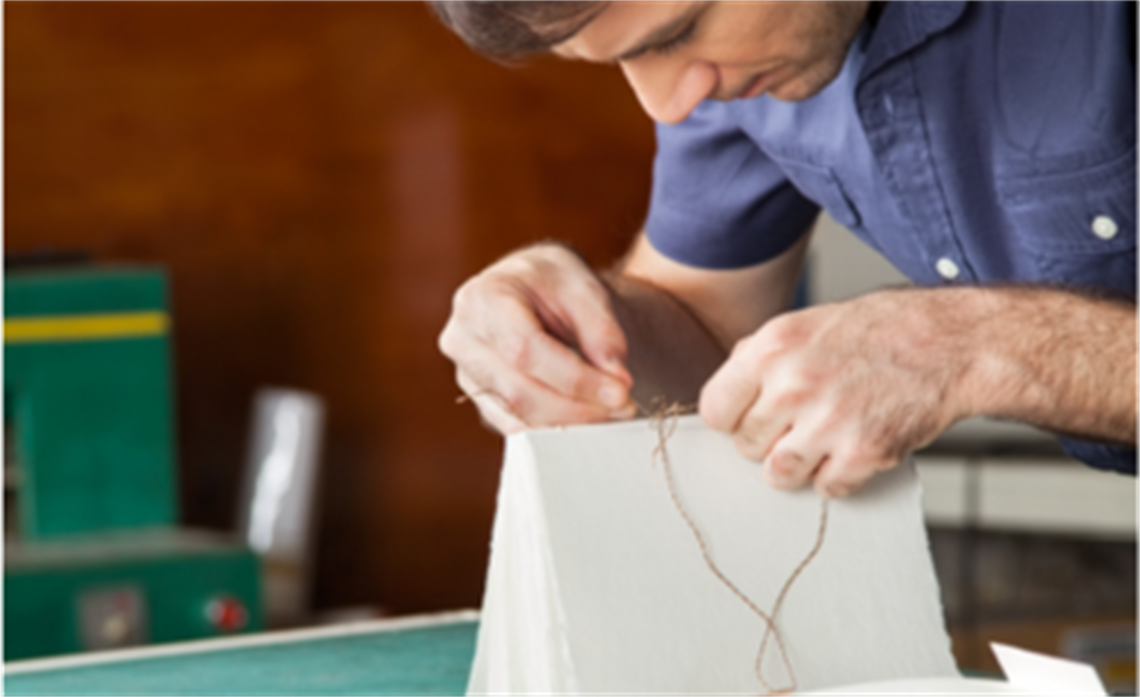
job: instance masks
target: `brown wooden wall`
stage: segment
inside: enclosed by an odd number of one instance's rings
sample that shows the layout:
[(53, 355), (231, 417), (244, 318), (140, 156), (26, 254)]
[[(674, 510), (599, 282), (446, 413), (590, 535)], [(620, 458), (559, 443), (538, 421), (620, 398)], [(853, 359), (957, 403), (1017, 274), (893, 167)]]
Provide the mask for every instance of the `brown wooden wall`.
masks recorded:
[(481, 590), (502, 441), (481, 428), (470, 406), (455, 406), (451, 368), (434, 347), (454, 289), (464, 278), (513, 247), (546, 237), (570, 238), (595, 262), (616, 259), (643, 215), (648, 194), (653, 131), (615, 70), (543, 60), (523, 69), (506, 69), (473, 55), (418, 3), (52, 3), (5, 3), (5, 253), (81, 248), (98, 259), (155, 262), (168, 267), (173, 282), (183, 518), (189, 524), (224, 529), (233, 524), (253, 391), (274, 384), (313, 390), (326, 400), (329, 418), (323, 467), (316, 605), (322, 608), (368, 603), (404, 612), (477, 605)]

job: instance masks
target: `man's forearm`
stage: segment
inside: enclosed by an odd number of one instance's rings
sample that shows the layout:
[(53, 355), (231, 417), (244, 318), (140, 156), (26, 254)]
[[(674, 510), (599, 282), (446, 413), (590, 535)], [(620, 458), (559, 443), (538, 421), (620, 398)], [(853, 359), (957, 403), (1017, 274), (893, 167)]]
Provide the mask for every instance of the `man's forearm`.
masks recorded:
[(964, 339), (972, 345), (964, 347), (971, 360), (962, 389), (972, 413), (1024, 421), (1059, 433), (1093, 440), (1135, 444), (1137, 436), (1137, 315), (1134, 301), (1100, 298), (1057, 289), (1008, 287), (1004, 288), (968, 288), (943, 290), (951, 313), (966, 321)]
[(644, 232), (639, 234), (628, 255), (613, 269), (602, 274), (612, 296), (615, 313), (629, 341), (629, 366), (634, 378), (634, 397), (641, 405), (658, 396), (686, 404), (695, 403), (705, 382), (724, 361), (733, 345), (789, 306), (811, 237), (807, 234), (778, 256), (751, 267), (732, 270), (713, 270), (683, 265), (654, 250)]
[[(883, 295), (916, 293), (926, 297), (921, 303), (900, 302), (899, 326), (867, 328), (873, 331), (898, 331), (900, 342), (916, 352), (928, 350), (963, 364), (955, 399), (963, 404), (963, 415), (979, 415), (1023, 421), (1061, 434), (1108, 442), (1132, 444), (1136, 443), (1137, 321), (1135, 304), (1127, 300), (1093, 297), (1063, 290), (1026, 287), (957, 288), (886, 291)], [(615, 313), (629, 341), (629, 367), (635, 379), (633, 396), (641, 405), (659, 395), (684, 404), (695, 402), (702, 386), (724, 360), (728, 352), (681, 302), (655, 285), (615, 273), (604, 274), (613, 299)], [(913, 332), (915, 322), (926, 327)]]
[(611, 293), (614, 312), (629, 342), (627, 365), (634, 379), (632, 395), (638, 404), (647, 407), (656, 397), (687, 405), (696, 403), (701, 387), (724, 360), (726, 352), (699, 320), (678, 300), (666, 291), (646, 282), (613, 272), (602, 275)]

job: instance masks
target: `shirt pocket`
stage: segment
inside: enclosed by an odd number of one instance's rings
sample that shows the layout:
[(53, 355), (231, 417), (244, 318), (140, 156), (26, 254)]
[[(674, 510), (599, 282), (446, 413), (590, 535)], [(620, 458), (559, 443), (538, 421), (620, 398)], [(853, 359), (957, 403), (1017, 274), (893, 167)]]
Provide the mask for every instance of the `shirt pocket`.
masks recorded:
[(818, 204), (836, 221), (851, 231), (860, 227), (862, 221), (858, 209), (850, 199), (834, 174), (830, 169), (799, 160), (792, 160), (782, 156), (770, 154), (770, 158), (781, 168), (789, 180), (802, 195)]
[(1012, 237), (1017, 246), (1015, 252), (1027, 255), (1038, 281), (1092, 288), (1110, 288), (1135, 294), (1137, 229), (1136, 224), (1136, 151), (1133, 145), (1128, 151), (1085, 166), (1072, 167), (1061, 162), (1049, 167), (1034, 166), (1034, 170), (1010, 167), (998, 172), (997, 185), (999, 200), (1012, 228)]

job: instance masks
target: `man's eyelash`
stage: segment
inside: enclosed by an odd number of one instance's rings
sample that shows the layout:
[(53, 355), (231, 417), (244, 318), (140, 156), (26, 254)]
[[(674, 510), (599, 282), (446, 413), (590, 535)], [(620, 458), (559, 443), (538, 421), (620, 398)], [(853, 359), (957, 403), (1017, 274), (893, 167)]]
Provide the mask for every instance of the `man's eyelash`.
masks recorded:
[(691, 22), (678, 34), (661, 44), (655, 47), (654, 51), (659, 54), (666, 55), (680, 48), (693, 37), (696, 24), (696, 22)]

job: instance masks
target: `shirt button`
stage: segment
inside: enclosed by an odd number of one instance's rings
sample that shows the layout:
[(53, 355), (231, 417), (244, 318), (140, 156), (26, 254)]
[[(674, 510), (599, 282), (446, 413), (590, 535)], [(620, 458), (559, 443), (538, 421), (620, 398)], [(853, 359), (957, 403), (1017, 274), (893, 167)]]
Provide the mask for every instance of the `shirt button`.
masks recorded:
[(1100, 215), (1093, 220), (1091, 228), (1094, 234), (1101, 239), (1105, 240), (1109, 240), (1115, 237), (1118, 232), (1118, 226), (1112, 218), (1104, 215)]
[(960, 270), (957, 264), (950, 259), (945, 257), (940, 259), (936, 263), (936, 270), (945, 280), (954, 280), (959, 276)]

